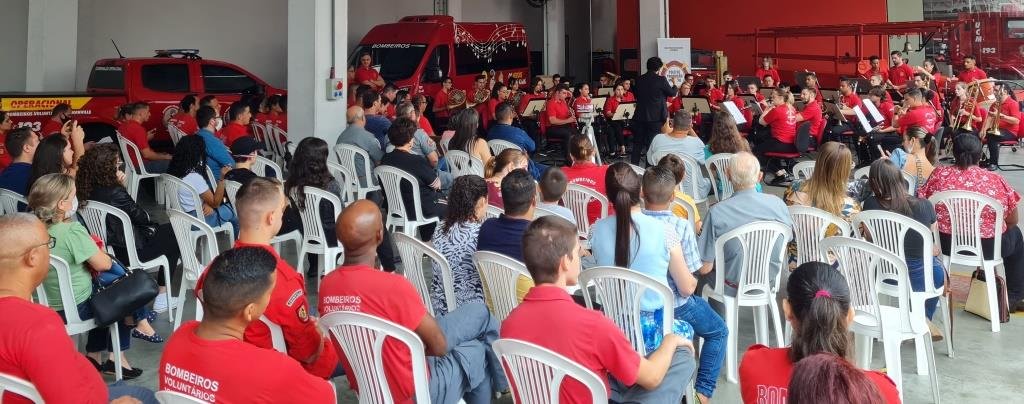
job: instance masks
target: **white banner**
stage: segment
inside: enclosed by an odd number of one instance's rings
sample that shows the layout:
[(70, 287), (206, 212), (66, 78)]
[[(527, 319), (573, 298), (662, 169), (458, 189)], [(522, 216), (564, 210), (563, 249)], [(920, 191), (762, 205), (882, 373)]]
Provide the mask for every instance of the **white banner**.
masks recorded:
[(661, 58), (665, 66), (665, 71), (664, 75), (671, 85), (677, 86), (684, 81), (685, 72), (683, 69), (684, 64), (689, 68), (691, 65), (691, 38), (657, 38), (658, 52), (658, 57)]

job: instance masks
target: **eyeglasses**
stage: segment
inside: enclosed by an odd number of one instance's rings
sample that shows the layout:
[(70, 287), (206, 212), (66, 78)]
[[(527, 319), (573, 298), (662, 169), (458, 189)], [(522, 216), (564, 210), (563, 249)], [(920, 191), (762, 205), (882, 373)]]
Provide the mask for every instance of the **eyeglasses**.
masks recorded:
[(56, 243), (56, 239), (51, 235), (46, 242), (32, 246), (24, 251), (16, 255), (10, 255), (13, 256), (23, 256), (31, 252), (37, 248), (44, 246), (49, 246), (47, 247), (51, 249), (55, 247)]

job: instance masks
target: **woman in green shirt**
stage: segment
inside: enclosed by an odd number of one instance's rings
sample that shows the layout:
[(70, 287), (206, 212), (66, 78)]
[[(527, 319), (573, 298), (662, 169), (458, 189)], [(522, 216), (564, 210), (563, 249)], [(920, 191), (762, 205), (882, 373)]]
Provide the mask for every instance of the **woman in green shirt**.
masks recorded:
[[(79, 315), (83, 319), (93, 318), (90, 300), (93, 290), (93, 278), (86, 264), (96, 271), (106, 271), (112, 269), (112, 260), (105, 252), (101, 251), (84, 226), (73, 219), (78, 207), (74, 178), (70, 175), (56, 173), (42, 176), (33, 185), (27, 198), (30, 211), (44, 223), (51, 238), (51, 254), (66, 261), (69, 268), (72, 291)], [(111, 351), (108, 327), (100, 327), (89, 332), (86, 350), (89, 359), (97, 369), (113, 375), (115, 369), (112, 359), (101, 363), (101, 353)], [(59, 283), (55, 269), (51, 267), (50, 272), (43, 283), (49, 305), (63, 317), (65, 308), (60, 298)], [(141, 376), (142, 370), (131, 367), (126, 356), (122, 355), (121, 364), (125, 380)], [(120, 322), (120, 343), (122, 351), (129, 349), (131, 336), (130, 329)]]

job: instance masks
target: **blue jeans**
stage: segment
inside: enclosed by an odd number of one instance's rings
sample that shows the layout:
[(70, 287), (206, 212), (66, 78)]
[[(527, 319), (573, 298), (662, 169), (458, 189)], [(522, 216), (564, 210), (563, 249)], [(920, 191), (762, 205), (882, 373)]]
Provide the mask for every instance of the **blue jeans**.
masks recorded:
[[(237, 239), (239, 231), (239, 227), (238, 220), (232, 208), (227, 205), (221, 205), (210, 214), (205, 216), (205, 222), (212, 227), (216, 227), (226, 223), (231, 223), (234, 231), (234, 235)], [(195, 215), (196, 211), (190, 211), (188, 214)]]
[(127, 384), (122, 381), (118, 381), (108, 385), (108, 400), (112, 401), (120, 397), (126, 396), (131, 397), (142, 402), (144, 404), (158, 404), (153, 391), (142, 386), (130, 385)]
[[(113, 348), (111, 344), (108, 325), (108, 327), (99, 327), (89, 331), (87, 339), (86, 350), (87, 353), (105, 352), (113, 352)], [(125, 325), (124, 321), (118, 321), (119, 343), (122, 352), (129, 349), (131, 340), (130, 329)], [(91, 298), (77, 305), (77, 309), (80, 319), (85, 320), (93, 318), (93, 314), (91, 304)], [(66, 319), (64, 311), (56, 311), (62, 320), (66, 322)]]
[(675, 318), (687, 322), (692, 326), (695, 336), (705, 339), (700, 351), (699, 365), (694, 389), (699, 393), (710, 398), (715, 390), (718, 376), (722, 365), (725, 359), (725, 350), (727, 345), (728, 329), (724, 321), (703, 298), (691, 295), (686, 304), (675, 308)]
[(498, 322), (489, 312), (486, 306), (478, 301), (461, 305), (455, 310), (436, 319), (439, 326), (445, 336), (448, 351), (443, 357), (427, 357), (427, 366), (430, 374), (429, 383), (431, 403), (454, 404), (463, 398), (467, 404), (490, 404), (493, 397), (492, 391), (503, 391), (509, 387), (501, 365), (490, 346), (498, 337)]
[[(908, 258), (906, 261), (909, 272), (909, 278), (911, 285), (913, 291), (918, 292), (924, 291), (925, 287), (925, 278), (923, 264), (923, 260), (915, 258), (913, 259)], [(932, 266), (935, 287), (939, 287), (943, 285), (945, 275), (942, 264), (938, 257), (932, 257), (933, 261)], [(925, 314), (928, 319), (932, 318), (937, 306), (938, 297), (925, 300)]]
[[(627, 387), (613, 377), (609, 377), (609, 383), (611, 391), (610, 401), (618, 403), (680, 403), (688, 384), (692, 377), (696, 366), (692, 352), (687, 348), (677, 348), (672, 358), (670, 366), (661, 383), (656, 389), (648, 390), (638, 385)], [(696, 400), (688, 400), (691, 402)]]

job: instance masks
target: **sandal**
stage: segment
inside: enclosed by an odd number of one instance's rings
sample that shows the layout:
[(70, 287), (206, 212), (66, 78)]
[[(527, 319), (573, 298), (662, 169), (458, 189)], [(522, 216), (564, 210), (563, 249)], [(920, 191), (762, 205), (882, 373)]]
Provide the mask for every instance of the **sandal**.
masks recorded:
[(165, 339), (155, 332), (151, 335), (147, 335), (141, 332), (136, 329), (131, 329), (131, 337), (139, 339), (149, 342), (154, 343), (161, 343), (165, 341)]

